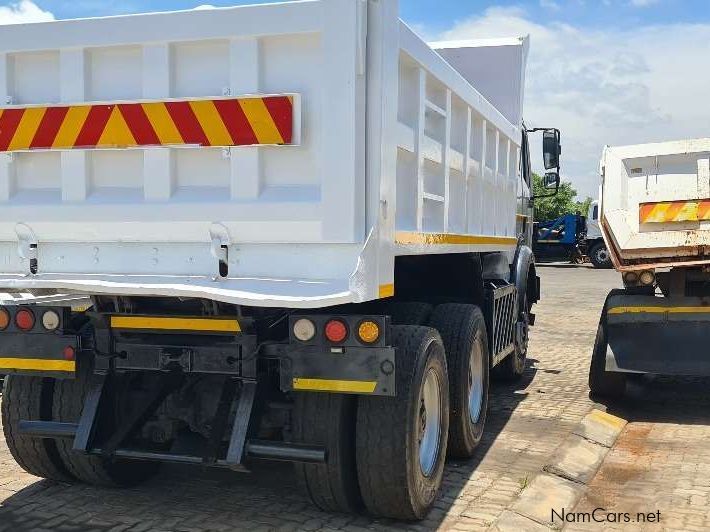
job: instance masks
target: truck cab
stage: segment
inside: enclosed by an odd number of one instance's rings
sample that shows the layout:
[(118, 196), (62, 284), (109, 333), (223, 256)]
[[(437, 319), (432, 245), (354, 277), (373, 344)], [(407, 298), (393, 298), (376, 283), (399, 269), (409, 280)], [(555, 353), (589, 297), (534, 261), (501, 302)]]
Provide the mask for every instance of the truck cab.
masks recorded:
[(590, 205), (586, 220), (586, 250), (591, 262), (595, 268), (608, 269), (613, 267), (610, 255), (605, 244), (600, 225), (600, 204), (598, 200), (594, 200)]

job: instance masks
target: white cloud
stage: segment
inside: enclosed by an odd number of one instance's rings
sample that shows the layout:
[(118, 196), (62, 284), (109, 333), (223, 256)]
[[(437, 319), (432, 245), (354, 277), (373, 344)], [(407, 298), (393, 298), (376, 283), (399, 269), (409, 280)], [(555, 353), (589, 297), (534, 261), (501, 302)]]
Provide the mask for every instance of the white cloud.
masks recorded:
[(554, 0), (539, 0), (540, 7), (544, 9), (548, 9), (557, 11), (560, 10), (560, 5)]
[(647, 7), (651, 5), (655, 4), (659, 2), (659, 0), (630, 0), (630, 4), (635, 7)]
[(528, 125), (560, 127), (563, 135), (563, 177), (573, 182), (582, 195), (596, 195), (598, 179), (598, 161), (604, 144), (619, 145), (694, 137), (710, 136), (710, 108), (707, 104), (707, 89), (710, 85), (710, 70), (697, 67), (706, 63), (710, 28), (709, 24), (685, 24), (639, 27), (621, 30), (592, 30), (561, 23), (539, 25), (527, 19), (525, 11), (517, 8), (490, 8), (481, 15), (458, 23), (439, 37), (443, 39), (457, 39), (531, 35), (531, 51), (528, 63), (525, 114)]
[(43, 10), (30, 0), (22, 0), (5, 6), (0, 6), (0, 25), (50, 21), (56, 19), (51, 12)]

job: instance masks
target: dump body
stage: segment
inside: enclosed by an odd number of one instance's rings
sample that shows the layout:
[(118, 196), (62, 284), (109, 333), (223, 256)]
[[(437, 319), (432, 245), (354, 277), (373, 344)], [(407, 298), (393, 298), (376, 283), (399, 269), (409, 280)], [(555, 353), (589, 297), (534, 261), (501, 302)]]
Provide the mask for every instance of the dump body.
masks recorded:
[[(0, 101), (4, 102), (0, 137), (0, 288), (69, 290), (82, 293), (198, 297), (254, 306), (317, 307), (376, 299), (392, 293), (395, 255), (503, 250), (512, 260), (519, 229), (517, 216), (524, 194), (520, 171), (522, 81), (527, 51), (526, 41), (504, 43), (512, 60), (501, 63), (502, 78), (516, 80), (498, 104), (506, 116), (398, 19), (396, 2), (314, 0), (297, 2), (1, 27), (0, 31)], [(498, 75), (485, 56), (495, 54), (496, 44), (479, 48), (478, 62), (489, 65), (489, 78)]]
[(710, 139), (696, 139), (622, 147), (606, 147), (601, 162), (602, 184), (602, 207), (601, 226), (615, 266), (618, 270), (632, 270), (663, 266), (698, 265), (710, 263), (707, 248), (710, 242)]

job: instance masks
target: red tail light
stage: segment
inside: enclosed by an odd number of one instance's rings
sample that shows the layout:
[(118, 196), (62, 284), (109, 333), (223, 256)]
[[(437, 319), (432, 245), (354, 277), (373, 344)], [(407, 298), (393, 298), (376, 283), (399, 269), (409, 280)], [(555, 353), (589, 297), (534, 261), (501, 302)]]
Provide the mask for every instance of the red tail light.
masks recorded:
[(23, 331), (28, 331), (32, 330), (35, 324), (35, 317), (33, 313), (28, 309), (20, 309), (16, 314), (15, 319), (15, 323), (18, 328)]
[(327, 322), (325, 328), (325, 335), (328, 340), (333, 343), (341, 343), (347, 338), (348, 334), (348, 330), (346, 324), (340, 320), (334, 319)]
[(74, 361), (76, 356), (76, 354), (75, 350), (73, 346), (66, 346), (63, 350), (63, 358), (68, 361)]

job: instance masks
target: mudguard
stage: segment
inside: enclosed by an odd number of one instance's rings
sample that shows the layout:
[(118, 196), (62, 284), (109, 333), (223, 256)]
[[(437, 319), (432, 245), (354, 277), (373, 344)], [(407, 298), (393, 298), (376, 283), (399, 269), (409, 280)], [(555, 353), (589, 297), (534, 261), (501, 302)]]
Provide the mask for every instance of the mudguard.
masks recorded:
[(653, 295), (633, 295), (614, 290), (608, 297), (603, 312), (607, 322), (607, 336), (608, 342), (605, 367), (606, 371), (676, 375), (710, 376), (710, 353), (707, 348), (708, 335), (710, 331), (710, 298), (691, 297), (673, 298), (657, 297)]
[[(518, 294), (518, 309), (524, 308), (525, 294), (528, 294), (528, 303), (531, 305), (540, 300), (539, 285), (539, 279), (535, 276), (536, 287), (528, 287), (530, 268), (535, 273), (535, 260), (533, 251), (528, 245), (519, 245), (511, 269), (511, 280), (516, 286)], [(530, 288), (534, 289), (529, 292)]]

